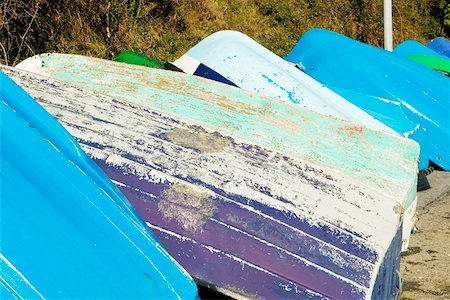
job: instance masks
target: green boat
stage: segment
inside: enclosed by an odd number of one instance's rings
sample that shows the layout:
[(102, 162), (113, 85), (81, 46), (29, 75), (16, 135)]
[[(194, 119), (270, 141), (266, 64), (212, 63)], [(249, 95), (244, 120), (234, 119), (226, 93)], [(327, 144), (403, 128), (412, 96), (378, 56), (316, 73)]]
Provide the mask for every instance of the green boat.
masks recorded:
[(450, 74), (450, 59), (446, 56), (442, 55), (423, 45), (416, 41), (411, 40), (407, 40), (398, 45), (394, 50), (394, 53), (404, 56), (410, 59), (423, 65), (445, 74), (448, 75)]
[(132, 51), (124, 51), (120, 53), (114, 58), (114, 61), (118, 62), (122, 62), (135, 65), (139, 65), (148, 67), (164, 69), (164, 67), (163, 63), (139, 53)]
[(408, 55), (406, 57), (428, 67), (445, 74), (448, 75), (450, 74), (450, 59), (441, 58), (432, 56), (416, 55)]

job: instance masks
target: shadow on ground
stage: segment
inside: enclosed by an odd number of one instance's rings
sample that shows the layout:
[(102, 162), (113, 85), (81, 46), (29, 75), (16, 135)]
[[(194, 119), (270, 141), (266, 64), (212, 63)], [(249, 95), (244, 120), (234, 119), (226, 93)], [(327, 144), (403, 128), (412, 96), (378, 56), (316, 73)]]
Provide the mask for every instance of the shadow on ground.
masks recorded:
[(410, 246), (408, 251), (402, 254), (400, 271), (404, 280), (402, 298), (403, 300), (412, 299), (450, 299), (450, 172), (435, 171), (427, 177), (432, 188), (418, 193), (417, 229), (417, 233), (411, 236)]

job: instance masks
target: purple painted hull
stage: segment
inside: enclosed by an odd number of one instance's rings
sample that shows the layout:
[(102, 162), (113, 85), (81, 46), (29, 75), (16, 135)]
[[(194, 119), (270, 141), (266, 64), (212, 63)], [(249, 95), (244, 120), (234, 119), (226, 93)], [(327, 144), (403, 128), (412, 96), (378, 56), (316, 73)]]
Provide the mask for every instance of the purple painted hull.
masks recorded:
[[(302, 251), (306, 246), (317, 251), (321, 246), (312, 238), (301, 234), (296, 230), (274, 222), (270, 224), (266, 218), (258, 220), (258, 214), (240, 209), (229, 196), (215, 199), (217, 207), (215, 215), (209, 218), (200, 232), (188, 232), (176, 221), (167, 221), (158, 209), (158, 199), (162, 191), (168, 188), (167, 184), (149, 186), (148, 182), (140, 180), (138, 176), (129, 174), (125, 169), (112, 167), (99, 159), (95, 161), (112, 180), (121, 182), (119, 187), (140, 214), (149, 224), (165, 248), (178, 251), (171, 253), (182, 265), (191, 274), (196, 278), (214, 278), (214, 281), (207, 281), (216, 286), (240, 286), (243, 291), (258, 291), (258, 295), (267, 298), (277, 297), (312, 298), (319, 296), (314, 290), (334, 298), (361, 299), (364, 295), (355, 291), (352, 285), (306, 264), (296, 256), (306, 257), (328, 267), (332, 267), (331, 263), (327, 265), (321, 255), (311, 256), (312, 251)], [(365, 286), (369, 287), (370, 273), (366, 270), (353, 270), (349, 269), (335, 270), (353, 279)], [(315, 236), (325, 229), (317, 228)], [(349, 254), (346, 258), (351, 262), (352, 258)]]

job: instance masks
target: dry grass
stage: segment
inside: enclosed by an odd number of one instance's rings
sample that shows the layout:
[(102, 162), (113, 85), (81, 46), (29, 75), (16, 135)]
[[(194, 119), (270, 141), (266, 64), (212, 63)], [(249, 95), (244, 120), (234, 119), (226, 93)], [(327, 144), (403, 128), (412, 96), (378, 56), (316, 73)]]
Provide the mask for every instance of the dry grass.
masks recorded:
[[(71, 1), (55, 0), (4, 0), (0, 6), (0, 63), (14, 65), (32, 54), (51, 51), (82, 54), (105, 58), (111, 58), (124, 50), (134, 50), (163, 61), (174, 60), (206, 36), (218, 30), (231, 29), (242, 31), (279, 55), (286, 55), (304, 32), (312, 28), (319, 27), (330, 29), (377, 46), (381, 46), (383, 37), (382, 16), (382, 0), (337, 0), (333, 1), (309, 0), (158, 0), (149, 1), (139, 0), (75, 0)], [(448, 0), (400, 0), (394, 2), (394, 42), (398, 43), (406, 39), (414, 39), (424, 42), (438, 35), (449, 34), (449, 27), (444, 27), (444, 11), (439, 5), (444, 7)]]

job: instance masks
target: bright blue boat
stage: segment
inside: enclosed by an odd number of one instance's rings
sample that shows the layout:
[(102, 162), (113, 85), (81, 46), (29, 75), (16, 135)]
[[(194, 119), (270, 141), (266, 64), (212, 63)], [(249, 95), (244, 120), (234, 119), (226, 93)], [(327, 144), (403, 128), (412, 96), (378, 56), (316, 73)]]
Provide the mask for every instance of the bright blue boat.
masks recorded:
[(450, 57), (450, 41), (447, 39), (443, 37), (437, 37), (425, 45), (436, 52), (446, 56), (449, 57)]
[(448, 121), (450, 114), (450, 81), (446, 76), (403, 57), (369, 45), (361, 43), (349, 38), (331, 31), (320, 29), (313, 29), (306, 33), (286, 58), (289, 61), (293, 62), (306, 73), (327, 86), (401, 134), (419, 142), (421, 149), (420, 169), (426, 168), (430, 161), (439, 167), (446, 170), (450, 170), (450, 125)]
[(104, 174), (82, 150), (70, 134), (48, 113), (0, 70), (1, 127), (0, 180), (1, 193), (0, 246), (0, 299), (73, 299), (88, 298), (119, 299), (162, 298), (195, 299), (197, 295), (195, 284), (189, 275), (173, 260), (156, 239), (145, 227), (126, 199)]

